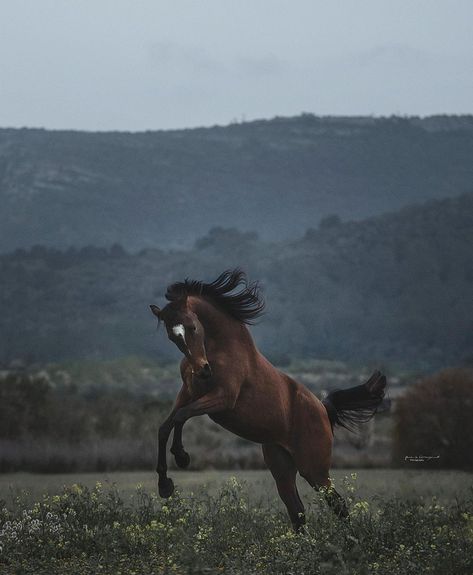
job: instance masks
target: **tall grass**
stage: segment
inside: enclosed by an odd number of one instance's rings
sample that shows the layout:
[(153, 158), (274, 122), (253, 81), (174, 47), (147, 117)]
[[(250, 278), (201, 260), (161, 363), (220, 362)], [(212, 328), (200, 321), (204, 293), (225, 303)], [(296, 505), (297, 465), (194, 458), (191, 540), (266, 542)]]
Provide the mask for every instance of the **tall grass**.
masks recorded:
[(245, 486), (232, 477), (216, 495), (182, 496), (177, 493), (168, 500), (162, 501), (138, 487), (131, 500), (124, 501), (115, 489), (104, 490), (99, 483), (91, 490), (77, 484), (55, 496), (46, 496), (32, 505), (20, 496), (10, 505), (3, 504), (0, 513), (0, 572), (5, 573), (106, 573), (139, 574), (163, 573), (300, 574), (359, 574), (406, 575), (422, 573), (468, 575), (473, 572), (473, 493), (451, 504), (442, 505), (435, 499), (422, 502), (388, 499), (369, 501), (358, 498), (352, 481), (346, 479), (342, 487), (350, 505), (350, 520), (340, 521), (327, 508), (321, 495), (314, 492), (308, 512), (308, 524), (304, 532), (296, 535), (290, 530), (286, 515), (255, 499)]

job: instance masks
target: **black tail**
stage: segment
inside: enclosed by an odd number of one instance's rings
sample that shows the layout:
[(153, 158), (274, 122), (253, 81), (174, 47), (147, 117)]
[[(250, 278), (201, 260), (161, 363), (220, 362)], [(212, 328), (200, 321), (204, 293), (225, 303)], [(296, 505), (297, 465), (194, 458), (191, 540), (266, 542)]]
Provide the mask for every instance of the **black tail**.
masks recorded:
[(352, 388), (332, 392), (322, 401), (326, 408), (332, 428), (337, 424), (352, 431), (356, 430), (357, 426), (368, 421), (373, 417), (384, 398), (386, 383), (386, 377), (376, 370), (366, 383)]

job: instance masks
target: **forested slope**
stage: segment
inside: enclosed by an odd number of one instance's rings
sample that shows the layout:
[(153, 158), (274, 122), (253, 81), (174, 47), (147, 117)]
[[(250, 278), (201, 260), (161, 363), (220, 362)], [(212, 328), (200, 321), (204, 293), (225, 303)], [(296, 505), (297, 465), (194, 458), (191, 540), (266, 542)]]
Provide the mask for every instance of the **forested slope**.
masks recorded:
[(38, 244), (61, 248), (90, 245), (107, 246), (117, 242), (131, 250), (158, 245), (165, 247), (189, 247), (214, 226), (235, 227), (244, 231), (256, 231), (266, 240), (295, 238), (326, 215), (337, 214), (343, 219), (361, 219), (423, 200), (455, 196), (473, 191), (473, 117), (387, 118), (322, 118), (307, 115), (201, 129), (137, 133), (95, 133), (20, 129), (0, 129), (0, 253)]
[(6, 363), (18, 357), (26, 361), (49, 361), (70, 358), (104, 358), (131, 355), (170, 356), (174, 347), (157, 328), (148, 308), (149, 303), (163, 303), (165, 288), (170, 282), (185, 278), (212, 279), (224, 269), (239, 265), (248, 271), (251, 279), (261, 280), (267, 302), (267, 313), (253, 330), (262, 349), (273, 358), (281, 360), (285, 357), (314, 357), (360, 361), (393, 362), (434, 367), (471, 362), (473, 345), (473, 262), (471, 249), (473, 237), (473, 195), (433, 202), (358, 222), (340, 223), (335, 217), (324, 220), (319, 228), (310, 230), (298, 241), (262, 242), (255, 234), (217, 227), (198, 241), (193, 249), (178, 251), (152, 249), (131, 255), (118, 246), (109, 249), (92, 247), (62, 251), (38, 247), (28, 251), (21, 250), (0, 257), (2, 286), (0, 302), (0, 359)]

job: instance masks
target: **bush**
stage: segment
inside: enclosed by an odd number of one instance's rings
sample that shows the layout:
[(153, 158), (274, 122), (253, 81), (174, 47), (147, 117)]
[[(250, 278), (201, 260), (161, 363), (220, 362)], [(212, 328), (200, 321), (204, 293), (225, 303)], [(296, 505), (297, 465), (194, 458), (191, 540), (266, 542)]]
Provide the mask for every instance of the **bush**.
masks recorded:
[(0, 379), (0, 473), (21, 470), (41, 472), (61, 472), (150, 468), (154, 467), (158, 422), (163, 420), (170, 408), (170, 401), (158, 402), (149, 397), (135, 395), (125, 390), (104, 387), (86, 390), (85, 394), (80, 392), (75, 385), (54, 385), (46, 372), (43, 376), (24, 373), (10, 373)]
[(394, 459), (396, 463), (426, 464), (446, 468), (471, 469), (473, 465), (473, 369), (449, 369), (424, 379), (410, 389), (398, 401), (395, 412)]

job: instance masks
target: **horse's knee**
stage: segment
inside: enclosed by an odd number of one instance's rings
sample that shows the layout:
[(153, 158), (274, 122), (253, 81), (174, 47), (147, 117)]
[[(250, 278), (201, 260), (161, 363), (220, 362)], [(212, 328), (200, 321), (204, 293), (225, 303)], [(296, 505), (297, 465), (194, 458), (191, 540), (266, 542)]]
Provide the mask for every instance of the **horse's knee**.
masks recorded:
[(317, 490), (324, 489), (329, 489), (331, 485), (331, 482), (326, 473), (320, 472), (316, 470), (302, 467), (299, 470), (300, 475), (308, 482), (310, 486)]
[(179, 448), (173, 447), (175, 448), (171, 448), (171, 451), (174, 456), (175, 461), (178, 467), (182, 468), (186, 468), (189, 466), (190, 462), (190, 457), (188, 453), (186, 452), (182, 446), (179, 446)]

